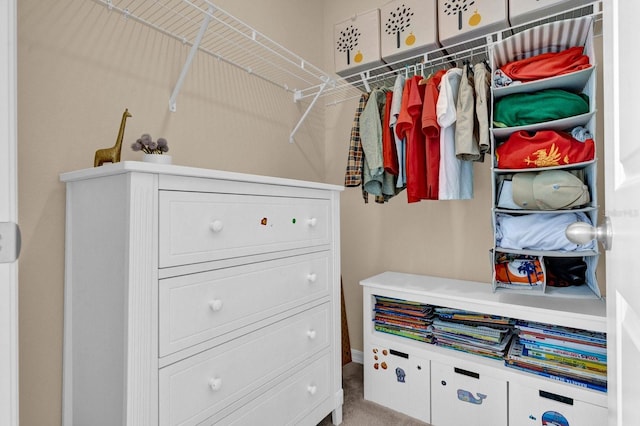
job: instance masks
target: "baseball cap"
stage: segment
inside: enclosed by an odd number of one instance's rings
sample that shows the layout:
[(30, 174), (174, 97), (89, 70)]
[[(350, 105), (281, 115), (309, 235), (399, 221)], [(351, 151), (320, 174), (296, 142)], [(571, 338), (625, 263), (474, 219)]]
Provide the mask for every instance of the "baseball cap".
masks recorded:
[(528, 172), (515, 174), (512, 179), (512, 194), (514, 202), (523, 208), (535, 210), (547, 210), (566, 209), (583, 205), (590, 202), (589, 187), (577, 176), (565, 170), (548, 170), (539, 172)]

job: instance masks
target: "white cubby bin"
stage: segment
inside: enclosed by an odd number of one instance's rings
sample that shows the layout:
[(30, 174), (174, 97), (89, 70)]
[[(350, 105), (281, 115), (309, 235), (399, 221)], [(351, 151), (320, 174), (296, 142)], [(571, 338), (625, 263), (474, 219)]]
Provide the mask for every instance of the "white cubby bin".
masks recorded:
[[(431, 423), (435, 426), (470, 425), (491, 425), (507, 425), (507, 379), (490, 376), (479, 364), (460, 361), (453, 365), (449, 365), (432, 360), (431, 365), (432, 393), (432, 414)], [(453, 358), (451, 362), (457, 362)]]
[(509, 425), (518, 426), (549, 425), (606, 425), (608, 412), (606, 407), (576, 399), (575, 393), (568, 389), (561, 394), (550, 392), (544, 389), (526, 386), (519, 383), (509, 382)]
[(534, 20), (561, 13), (567, 10), (575, 8), (592, 2), (594, 0), (509, 0), (509, 20), (512, 25), (520, 25)]
[(380, 8), (380, 28), (381, 50), (382, 59), (388, 63), (394, 62), (439, 48), (437, 21), (437, 0), (393, 0)]
[(438, 17), (439, 39), (442, 46), (450, 46), (468, 40), (474, 39), (487, 34), (509, 28), (507, 0), (438, 0)]
[(372, 341), (365, 347), (364, 364), (364, 396), (365, 400), (371, 401), (429, 423), (430, 419), (430, 369), (429, 360), (421, 358), (403, 348), (402, 350), (386, 345), (381, 342)]
[(334, 54), (335, 72), (339, 75), (344, 77), (384, 63), (381, 58), (380, 49), (380, 12), (378, 8), (367, 12), (359, 13), (350, 18), (338, 23), (334, 25)]

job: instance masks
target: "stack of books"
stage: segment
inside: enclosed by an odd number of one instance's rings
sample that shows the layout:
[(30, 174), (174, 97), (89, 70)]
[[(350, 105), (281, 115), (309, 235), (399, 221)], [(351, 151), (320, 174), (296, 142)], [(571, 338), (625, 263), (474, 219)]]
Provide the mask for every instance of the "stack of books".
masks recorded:
[(433, 333), (436, 345), (495, 359), (503, 359), (510, 341), (513, 335), (513, 320), (509, 318), (461, 310), (439, 307), (435, 309), (437, 317), (433, 322)]
[(566, 327), (522, 321), (518, 321), (515, 327), (518, 335), (511, 346), (505, 359), (505, 364), (510, 367), (529, 372), (545, 377), (603, 392), (607, 391), (606, 340), (606, 333), (593, 332)]
[(376, 296), (376, 302), (374, 308), (374, 324), (375, 330), (408, 338), (428, 343), (433, 343), (433, 336), (431, 330), (431, 325), (434, 315), (433, 310), (433, 306), (427, 304), (386, 297)]

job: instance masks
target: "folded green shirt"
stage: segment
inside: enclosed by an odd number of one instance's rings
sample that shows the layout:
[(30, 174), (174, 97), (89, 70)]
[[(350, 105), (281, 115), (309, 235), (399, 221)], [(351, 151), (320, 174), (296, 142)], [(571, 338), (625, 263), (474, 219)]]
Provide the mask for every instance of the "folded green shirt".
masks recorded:
[(589, 98), (585, 93), (577, 94), (559, 89), (547, 89), (536, 92), (528, 93), (518, 93), (506, 96), (497, 100), (494, 109), (494, 127), (515, 127), (551, 121), (582, 114), (589, 112)]

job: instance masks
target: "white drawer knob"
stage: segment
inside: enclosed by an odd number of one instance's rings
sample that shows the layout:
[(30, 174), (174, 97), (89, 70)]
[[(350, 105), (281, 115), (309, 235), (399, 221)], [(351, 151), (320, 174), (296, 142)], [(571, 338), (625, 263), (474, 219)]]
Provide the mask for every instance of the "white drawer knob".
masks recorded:
[(317, 280), (317, 274), (313, 273), (309, 273), (308, 275), (307, 273), (307, 281), (310, 283), (315, 283)]
[(223, 304), (222, 300), (218, 299), (214, 299), (208, 302), (209, 306), (212, 311), (220, 311), (222, 308)]
[(308, 393), (312, 395), (315, 395), (317, 391), (317, 386), (313, 385), (308, 385), (307, 388)]
[(315, 227), (317, 224), (317, 218), (311, 218), (307, 220), (307, 224), (311, 227)]
[(318, 333), (314, 330), (308, 330), (307, 333), (308, 338), (312, 340), (316, 338), (317, 334)]
[(210, 225), (210, 229), (214, 232), (217, 232), (215, 233), (222, 231), (223, 227), (224, 227), (222, 221), (218, 220), (214, 220)]
[(209, 387), (212, 389), (210, 390), (216, 391), (220, 390), (222, 385), (222, 381), (221, 378), (213, 378), (209, 380)]

